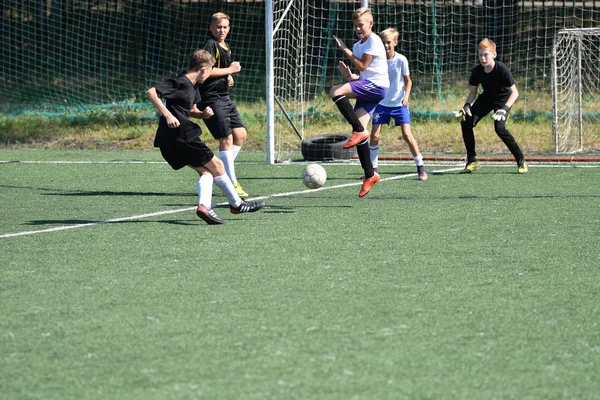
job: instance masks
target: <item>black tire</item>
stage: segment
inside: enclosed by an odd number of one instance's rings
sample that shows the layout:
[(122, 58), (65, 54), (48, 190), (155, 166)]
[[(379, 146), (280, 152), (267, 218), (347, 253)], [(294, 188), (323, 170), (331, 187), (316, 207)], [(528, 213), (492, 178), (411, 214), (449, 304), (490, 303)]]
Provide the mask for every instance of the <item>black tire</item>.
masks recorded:
[(322, 135), (305, 138), (302, 142), (301, 150), (305, 161), (324, 161), (340, 159), (351, 159), (355, 152), (355, 148), (344, 149), (343, 146), (349, 139), (349, 135), (339, 134), (332, 134), (328, 135)]

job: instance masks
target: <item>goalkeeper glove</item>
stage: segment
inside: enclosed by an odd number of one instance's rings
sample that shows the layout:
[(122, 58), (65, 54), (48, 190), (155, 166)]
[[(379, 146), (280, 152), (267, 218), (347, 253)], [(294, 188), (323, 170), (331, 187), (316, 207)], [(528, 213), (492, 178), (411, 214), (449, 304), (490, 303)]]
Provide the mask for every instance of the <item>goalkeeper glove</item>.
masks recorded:
[(465, 103), (462, 109), (454, 113), (456, 118), (462, 118), (463, 122), (466, 118), (466, 116), (472, 116), (471, 110), (471, 106), (469, 103)]
[(495, 111), (495, 112), (492, 116), (492, 118), (496, 121), (502, 121), (506, 120), (507, 115), (509, 110), (510, 110), (510, 107), (504, 106), (503, 107)]

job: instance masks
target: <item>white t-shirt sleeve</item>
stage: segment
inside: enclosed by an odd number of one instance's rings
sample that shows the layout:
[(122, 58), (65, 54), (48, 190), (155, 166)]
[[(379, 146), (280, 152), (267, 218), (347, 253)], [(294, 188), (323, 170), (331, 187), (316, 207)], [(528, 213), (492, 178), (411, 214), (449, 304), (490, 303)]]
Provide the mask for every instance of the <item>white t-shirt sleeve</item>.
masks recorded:
[(400, 61), (401, 59), (401, 63), (402, 69), (401, 67), (402, 76), (408, 76), (410, 75), (409, 66), (407, 58), (403, 55), (399, 55)]

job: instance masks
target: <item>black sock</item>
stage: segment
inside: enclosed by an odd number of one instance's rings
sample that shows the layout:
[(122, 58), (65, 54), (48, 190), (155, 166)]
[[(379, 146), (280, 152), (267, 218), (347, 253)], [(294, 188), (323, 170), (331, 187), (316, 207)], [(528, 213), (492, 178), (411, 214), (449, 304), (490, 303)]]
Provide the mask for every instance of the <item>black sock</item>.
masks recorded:
[(467, 164), (477, 161), (475, 147), (475, 141), (473, 128), (472, 123), (473, 125), (473, 118), (471, 117), (466, 120), (461, 122), (461, 127), (463, 139), (465, 146), (467, 154)]
[(370, 155), (370, 151), (367, 139), (365, 141), (356, 145), (358, 155), (360, 162), (365, 174), (365, 179), (372, 177), (374, 175), (374, 171)]
[(360, 122), (350, 102), (346, 96), (341, 95), (335, 97), (332, 99), (348, 123), (350, 123), (354, 132), (360, 132), (364, 131), (364, 128)]

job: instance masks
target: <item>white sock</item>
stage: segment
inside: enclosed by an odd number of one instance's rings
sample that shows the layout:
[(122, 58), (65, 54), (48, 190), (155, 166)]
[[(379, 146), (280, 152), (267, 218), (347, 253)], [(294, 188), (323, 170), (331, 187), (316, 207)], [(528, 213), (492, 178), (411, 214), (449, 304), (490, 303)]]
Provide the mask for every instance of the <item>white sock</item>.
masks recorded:
[(213, 178), (212, 174), (202, 174), (199, 179), (197, 186), (199, 201), (199, 205), (203, 205), (207, 207), (207, 208), (211, 208), (212, 201), (213, 185)]
[(228, 199), (229, 204), (235, 207), (239, 207), (242, 202), (233, 185), (233, 184), (227, 174), (222, 174), (224, 175), (214, 177), (214, 182), (226, 195)]
[(417, 167), (425, 165), (423, 163), (423, 158), (421, 154), (419, 156), (413, 157), (415, 163)]
[(374, 168), (378, 168), (378, 159), (379, 149), (379, 145), (374, 145), (376, 146), (369, 146), (370, 152), (371, 160), (373, 167)]
[(234, 161), (236, 159), (238, 155), (241, 150), (241, 146), (235, 145), (232, 146), (233, 157)]
[(238, 182), (235, 174), (234, 161), (235, 158), (233, 154), (233, 150), (225, 150), (223, 151), (219, 151), (219, 158), (223, 161), (226, 173), (232, 182)]

